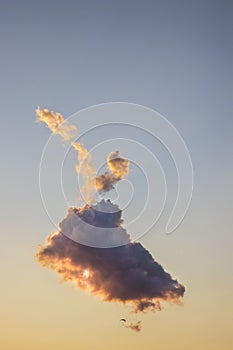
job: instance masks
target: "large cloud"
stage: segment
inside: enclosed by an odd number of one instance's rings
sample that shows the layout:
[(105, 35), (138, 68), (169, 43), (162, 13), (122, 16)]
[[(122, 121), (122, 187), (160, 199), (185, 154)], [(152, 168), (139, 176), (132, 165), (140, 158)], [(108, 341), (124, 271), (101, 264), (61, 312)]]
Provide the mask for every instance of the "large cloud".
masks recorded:
[[(122, 223), (120, 210), (113, 213), (96, 211), (96, 206), (91, 207), (86, 206), (81, 209), (72, 208), (69, 213), (66, 219), (64, 219), (60, 226), (64, 230), (49, 235), (45, 246), (41, 246), (36, 256), (41, 265), (56, 271), (61, 277), (62, 281), (73, 281), (80, 288), (87, 290), (92, 294), (101, 296), (104, 301), (115, 301), (132, 304), (136, 312), (144, 312), (150, 310), (161, 309), (161, 303), (166, 301), (174, 303), (179, 303), (184, 294), (185, 288), (174, 279), (163, 268), (140, 243), (130, 241), (127, 232), (121, 227)], [(121, 246), (113, 248), (99, 248), (83, 245), (77, 242), (82, 229), (80, 225), (81, 219), (92, 225), (86, 227), (94, 227), (97, 231), (98, 237), (98, 227), (110, 228), (108, 232), (111, 236), (111, 228), (117, 226), (122, 239), (125, 235), (125, 244)], [(102, 202), (107, 207), (113, 208), (111, 201)], [(73, 238), (69, 238), (72, 226), (74, 229)], [(75, 217), (79, 217), (77, 226)], [(86, 228), (85, 235), (90, 234)]]

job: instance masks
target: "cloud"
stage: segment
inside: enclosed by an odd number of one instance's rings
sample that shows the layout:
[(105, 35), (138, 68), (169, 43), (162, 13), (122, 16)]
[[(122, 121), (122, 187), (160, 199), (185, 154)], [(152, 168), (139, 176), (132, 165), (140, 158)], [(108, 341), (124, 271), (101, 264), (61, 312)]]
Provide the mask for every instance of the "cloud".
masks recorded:
[[(130, 241), (127, 233), (122, 227), (121, 211), (115, 212), (114, 214), (105, 212), (98, 212), (95, 207), (86, 207), (79, 209), (70, 209), (74, 214), (69, 213), (60, 225), (61, 231), (49, 235), (45, 246), (40, 246), (39, 250), (36, 257), (41, 265), (56, 271), (60, 276), (62, 281), (73, 281), (77, 287), (89, 291), (91, 294), (100, 296), (105, 301), (128, 303), (132, 305), (135, 312), (142, 312), (160, 310), (162, 302), (169, 302), (179, 304), (184, 294), (185, 288), (174, 279), (163, 268), (140, 243)], [(83, 245), (68, 237), (73, 227), (72, 235), (76, 235), (75, 239), (77, 240), (78, 236), (83, 234), (79, 221), (80, 219), (88, 223), (97, 230), (96, 234), (98, 237), (98, 228), (104, 225), (105, 227), (110, 228), (108, 232), (111, 236), (111, 228), (117, 227), (121, 236), (125, 238), (128, 243), (119, 247), (111, 248), (97, 248)], [(101, 201), (106, 206), (112, 208), (112, 203), (109, 201)], [(86, 226), (84, 233), (86, 235), (90, 234)], [(75, 217), (79, 217), (76, 223)], [(110, 237), (114, 240), (116, 237)]]
[(121, 218), (122, 212), (117, 205), (115, 205), (108, 200), (106, 201), (103, 200), (95, 205), (86, 205), (81, 208), (70, 208), (66, 217), (61, 222), (59, 225), (60, 231), (66, 236), (76, 242), (82, 244), (92, 247), (106, 248), (119, 246), (127, 244), (130, 242), (130, 238), (127, 232), (122, 226), (123, 222)]
[[(130, 161), (120, 156), (118, 151), (110, 153), (107, 158), (107, 164), (109, 171), (102, 175), (98, 176), (95, 168), (92, 163), (92, 157), (88, 150), (84, 146), (83, 144), (76, 141), (71, 143), (71, 145), (78, 153), (78, 163), (75, 168), (77, 173), (80, 173), (83, 177), (84, 182), (81, 191), (82, 194), (86, 203), (94, 203), (94, 196), (96, 192), (106, 192), (114, 188), (114, 184), (124, 178), (128, 174), (129, 170)], [(39, 107), (36, 109), (37, 121), (45, 123), (52, 133), (60, 135), (64, 141), (68, 141), (77, 136), (77, 129), (75, 125), (72, 125), (67, 122), (60, 113), (55, 113), (47, 109), (41, 110)]]
[[(75, 283), (80, 288), (100, 297), (105, 301), (131, 304), (135, 313), (144, 313), (150, 311), (161, 310), (163, 302), (180, 304), (186, 288), (168, 274), (164, 269), (140, 243), (132, 241), (129, 234), (123, 227), (122, 212), (119, 207), (109, 200), (96, 203), (93, 196), (97, 191), (104, 192), (111, 190), (115, 183), (123, 179), (129, 172), (130, 161), (120, 156), (118, 151), (110, 153), (107, 159), (108, 171), (101, 175), (97, 176), (92, 161), (91, 155), (82, 143), (72, 142), (72, 146), (78, 153), (78, 163), (76, 167), (76, 172), (81, 173), (84, 179), (84, 184), (82, 190), (87, 204), (80, 208), (73, 207), (69, 208), (67, 215), (60, 223), (58, 232), (52, 233), (48, 236), (46, 244), (39, 247), (36, 258), (42, 266), (56, 271), (60, 276), (62, 281), (69, 281)], [(70, 124), (58, 113), (51, 112), (47, 109), (41, 110), (38, 106), (36, 113), (39, 121), (46, 123), (52, 133), (59, 134), (63, 140), (68, 141), (76, 135), (76, 127)], [(137, 332), (141, 331), (141, 321), (134, 323), (126, 324), (125, 327)]]
[(130, 323), (130, 324), (125, 326), (125, 327), (130, 329), (136, 332), (140, 332), (142, 327), (142, 322), (140, 321), (138, 321), (134, 323)]
[(113, 174), (116, 178), (121, 179), (125, 177), (128, 174), (129, 170), (130, 161), (124, 158), (119, 156), (119, 152), (117, 151), (115, 152), (111, 152), (108, 157), (107, 160), (108, 167), (109, 169)]
[[(76, 172), (82, 174), (84, 181), (81, 191), (84, 196), (86, 202), (89, 203), (93, 201), (94, 194), (96, 191), (95, 185), (95, 181), (96, 171), (92, 164), (92, 159), (91, 155), (88, 151), (84, 146), (84, 145), (78, 142), (72, 142), (71, 144), (74, 149), (78, 152), (78, 165), (76, 165)], [(64, 119), (60, 113), (55, 113), (47, 109), (41, 110), (39, 107), (36, 109), (37, 121), (45, 123), (52, 133), (59, 134), (64, 141), (68, 141), (77, 136), (77, 129), (75, 125), (71, 125)]]
[(52, 133), (59, 134), (65, 141), (69, 140), (75, 136), (77, 131), (76, 127), (73, 125), (69, 125), (65, 119), (64, 119), (60, 113), (54, 113), (54, 112), (47, 109), (41, 110), (39, 107), (36, 109), (37, 121), (42, 122), (44, 122), (52, 132)]
[(76, 172), (81, 174), (83, 177), (84, 181), (83, 185), (81, 189), (81, 192), (84, 197), (86, 203), (90, 203), (93, 202), (95, 191), (96, 193), (95, 180), (96, 174), (96, 170), (93, 165), (92, 162), (92, 156), (84, 146), (83, 144), (76, 142), (72, 142), (72, 146), (78, 153), (78, 163), (75, 168)]
[(107, 160), (107, 164), (109, 171), (108, 171), (103, 174), (99, 176), (96, 176), (96, 187), (99, 192), (106, 192), (114, 188), (114, 184), (121, 180), (126, 176), (128, 175), (129, 171), (130, 161), (120, 156), (118, 151), (114, 152), (112, 152), (108, 155)]

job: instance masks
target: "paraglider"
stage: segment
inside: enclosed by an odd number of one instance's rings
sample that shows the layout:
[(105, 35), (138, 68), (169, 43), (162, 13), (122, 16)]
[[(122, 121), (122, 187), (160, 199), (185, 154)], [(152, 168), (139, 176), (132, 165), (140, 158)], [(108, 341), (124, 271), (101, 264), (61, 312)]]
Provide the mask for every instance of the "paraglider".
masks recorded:
[(126, 319), (125, 318), (121, 318), (120, 321), (122, 324), (123, 325), (125, 325), (126, 321)]

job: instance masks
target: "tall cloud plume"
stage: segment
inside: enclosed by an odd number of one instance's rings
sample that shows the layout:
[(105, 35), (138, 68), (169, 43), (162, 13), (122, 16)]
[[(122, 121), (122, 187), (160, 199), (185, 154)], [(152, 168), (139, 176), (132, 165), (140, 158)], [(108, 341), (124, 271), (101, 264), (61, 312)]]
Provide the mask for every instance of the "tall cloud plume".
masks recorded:
[[(98, 203), (89, 203), (80, 208), (73, 207), (69, 208), (67, 215), (60, 223), (58, 231), (50, 234), (47, 239), (46, 244), (39, 247), (36, 258), (42, 266), (53, 270), (59, 274), (62, 281), (71, 281), (78, 287), (100, 297), (103, 301), (116, 302), (132, 305), (134, 312), (139, 313), (161, 310), (163, 302), (180, 304), (185, 291), (184, 287), (165, 270), (140, 243), (132, 241), (129, 234), (123, 226), (122, 212), (118, 206), (109, 200), (103, 200)], [(116, 182), (121, 180), (128, 174), (130, 162), (126, 159), (119, 156), (119, 152), (111, 152), (107, 159), (108, 170), (105, 174), (98, 176), (92, 164), (91, 156), (86, 148), (80, 143), (73, 142), (74, 149), (78, 151), (78, 164), (75, 171), (81, 172), (85, 179), (84, 188), (87, 194), (91, 196), (94, 188), (98, 191), (109, 191)], [(36, 112), (39, 120), (45, 122), (53, 133), (60, 134), (63, 139), (67, 140), (73, 137), (76, 128), (66, 122), (60, 114), (55, 114), (46, 109), (43, 111), (38, 108)], [(137, 332), (141, 331), (141, 320), (135, 323), (125, 324), (125, 327)]]
[[(76, 168), (77, 173), (79, 173), (83, 176), (84, 182), (82, 189), (82, 192), (85, 198), (85, 201), (89, 203), (93, 201), (93, 196), (95, 192), (95, 181), (96, 171), (92, 164), (92, 158), (90, 154), (83, 144), (77, 142), (73, 142), (72, 146), (78, 153), (78, 164)], [(77, 129), (75, 125), (71, 125), (64, 119), (60, 113), (55, 113), (47, 109), (41, 110), (39, 107), (36, 109), (37, 121), (45, 123), (52, 133), (59, 134), (64, 141), (68, 141), (77, 136)]]
[[(94, 202), (94, 194), (97, 192), (106, 192), (114, 188), (114, 184), (124, 178), (128, 174), (130, 161), (120, 156), (118, 151), (110, 153), (107, 158), (107, 164), (109, 171), (102, 175), (98, 176), (95, 168), (92, 163), (92, 156), (84, 146), (82, 143), (76, 142), (72, 142), (72, 146), (78, 153), (78, 163), (76, 166), (76, 172), (82, 174), (84, 181), (81, 191), (86, 202), (90, 203)], [(68, 141), (77, 136), (77, 129), (75, 125), (70, 125), (63, 117), (60, 113), (55, 113), (47, 109), (41, 110), (39, 107), (36, 109), (37, 121), (45, 123), (52, 133), (60, 135), (64, 141)]]

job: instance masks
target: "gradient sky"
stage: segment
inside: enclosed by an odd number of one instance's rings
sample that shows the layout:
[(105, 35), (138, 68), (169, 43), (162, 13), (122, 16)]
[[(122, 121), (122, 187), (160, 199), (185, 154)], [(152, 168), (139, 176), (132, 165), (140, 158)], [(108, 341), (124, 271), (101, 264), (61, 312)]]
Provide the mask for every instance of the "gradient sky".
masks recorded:
[[(0, 258), (1, 273), (0, 324), (1, 331), (0, 344), (3, 350), (98, 349), (102, 350), (123, 348), (134, 349), (167, 349), (171, 347), (175, 350), (197, 349), (202, 350), (232, 349), (233, 304), (232, 257), (232, 187), (233, 169), (232, 160), (233, 138), (232, 98), (233, 86), (232, 66), (233, 58), (233, 1), (156, 1), (4, 1), (0, 0), (1, 73), (1, 117), (2, 133), (0, 141), (1, 163), (1, 235)], [(143, 244), (165, 268), (187, 288), (183, 307), (166, 305), (162, 312), (145, 316), (143, 330), (139, 335), (128, 331), (119, 326), (119, 319), (126, 315), (125, 309), (118, 304), (102, 303), (99, 299), (60, 283), (54, 272), (43, 269), (34, 259), (36, 246), (43, 242), (53, 228), (43, 209), (38, 188), (38, 170), (41, 153), (49, 134), (47, 129), (35, 123), (35, 110), (38, 105), (60, 112), (66, 117), (85, 107), (109, 101), (122, 101), (138, 103), (155, 109), (173, 123), (182, 135), (189, 149), (194, 166), (195, 184), (193, 199), (189, 212), (182, 224), (172, 236), (152, 232), (142, 239)]]

